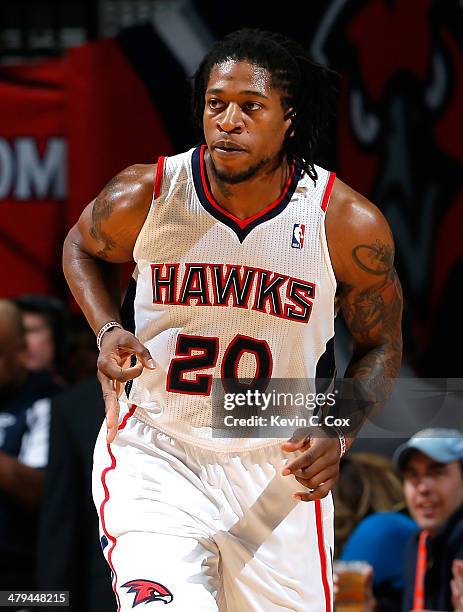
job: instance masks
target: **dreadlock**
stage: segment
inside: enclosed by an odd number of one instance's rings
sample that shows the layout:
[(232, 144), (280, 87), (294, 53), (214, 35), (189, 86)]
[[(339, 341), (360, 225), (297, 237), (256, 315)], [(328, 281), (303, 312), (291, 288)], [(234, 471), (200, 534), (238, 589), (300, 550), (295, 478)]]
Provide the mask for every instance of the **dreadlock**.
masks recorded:
[(202, 123), (205, 103), (205, 93), (212, 68), (216, 65), (228, 60), (245, 61), (265, 69), (271, 74), (271, 86), (281, 91), (281, 103), (284, 111), (291, 109), (292, 126), (286, 136), (283, 146), (283, 150), (289, 162), (298, 162), (314, 182), (318, 178), (314, 166), (316, 153), (325, 131), (334, 114), (336, 102), (336, 73), (312, 61), (300, 44), (280, 34), (253, 29), (242, 29), (231, 33), (213, 46), (201, 63), (194, 77), (193, 114), (196, 129), (200, 138), (204, 139)]

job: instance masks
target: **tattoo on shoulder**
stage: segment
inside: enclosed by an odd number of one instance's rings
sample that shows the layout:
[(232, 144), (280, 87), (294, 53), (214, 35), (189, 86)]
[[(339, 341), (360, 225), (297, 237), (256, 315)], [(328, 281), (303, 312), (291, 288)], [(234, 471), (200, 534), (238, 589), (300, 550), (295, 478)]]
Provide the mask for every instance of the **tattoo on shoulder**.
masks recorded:
[(101, 259), (107, 259), (108, 254), (116, 245), (115, 240), (102, 230), (102, 222), (110, 217), (114, 206), (114, 198), (118, 190), (119, 180), (115, 176), (106, 186), (94, 202), (92, 212), (92, 225), (90, 229), (90, 234), (102, 247), (97, 254)]

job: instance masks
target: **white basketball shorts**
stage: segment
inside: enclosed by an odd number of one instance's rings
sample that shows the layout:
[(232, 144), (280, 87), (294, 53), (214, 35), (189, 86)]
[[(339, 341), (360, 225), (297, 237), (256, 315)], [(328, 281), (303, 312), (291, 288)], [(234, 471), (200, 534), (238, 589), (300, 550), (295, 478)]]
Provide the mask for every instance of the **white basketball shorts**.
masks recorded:
[(179, 441), (140, 421), (126, 405), (116, 438), (109, 446), (106, 442), (106, 424), (103, 425), (96, 443), (94, 458), (93, 494), (100, 521), (100, 534), (103, 551), (111, 570), (118, 611), (126, 612), (135, 608), (154, 612), (168, 604), (167, 612), (274, 612), (279, 611), (332, 612), (333, 505), (331, 495), (322, 500), (308, 503), (294, 500), (291, 494), (302, 489), (293, 476), (281, 476), (281, 472), (291, 456), (282, 452), (279, 445), (235, 453), (209, 450)]

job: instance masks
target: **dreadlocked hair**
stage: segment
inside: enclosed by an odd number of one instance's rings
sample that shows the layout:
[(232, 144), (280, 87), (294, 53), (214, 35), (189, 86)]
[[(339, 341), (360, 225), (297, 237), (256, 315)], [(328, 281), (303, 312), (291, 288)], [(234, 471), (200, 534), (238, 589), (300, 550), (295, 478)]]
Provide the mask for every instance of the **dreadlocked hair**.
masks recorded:
[(241, 29), (227, 35), (223, 40), (216, 43), (202, 61), (194, 77), (193, 106), (193, 114), (195, 125), (199, 137), (204, 143), (203, 124), (203, 116), (205, 104), (205, 93), (212, 68), (216, 65), (228, 60), (243, 61), (265, 69), (270, 73), (272, 87), (281, 91), (281, 103), (284, 111), (290, 111), (292, 125), (288, 131), (283, 146), (283, 152), (290, 163), (294, 162), (299, 163), (314, 183), (318, 178), (314, 165), (318, 147), (335, 113), (337, 94), (337, 74), (327, 68), (312, 61), (300, 44), (287, 38), (281, 34), (252, 29)]

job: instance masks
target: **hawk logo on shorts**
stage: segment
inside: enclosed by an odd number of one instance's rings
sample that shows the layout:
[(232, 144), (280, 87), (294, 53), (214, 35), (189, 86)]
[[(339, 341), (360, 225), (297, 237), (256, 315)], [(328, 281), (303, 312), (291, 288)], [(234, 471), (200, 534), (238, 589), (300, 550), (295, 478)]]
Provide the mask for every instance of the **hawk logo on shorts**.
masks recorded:
[(292, 243), (293, 248), (301, 249), (303, 248), (305, 228), (305, 224), (294, 224), (293, 230)]
[(139, 604), (144, 603), (146, 604), (151, 602), (160, 601), (167, 604), (173, 601), (173, 594), (162, 584), (148, 580), (137, 579), (125, 583), (122, 587), (127, 588), (129, 593), (135, 593), (134, 601), (132, 606), (133, 608)]

